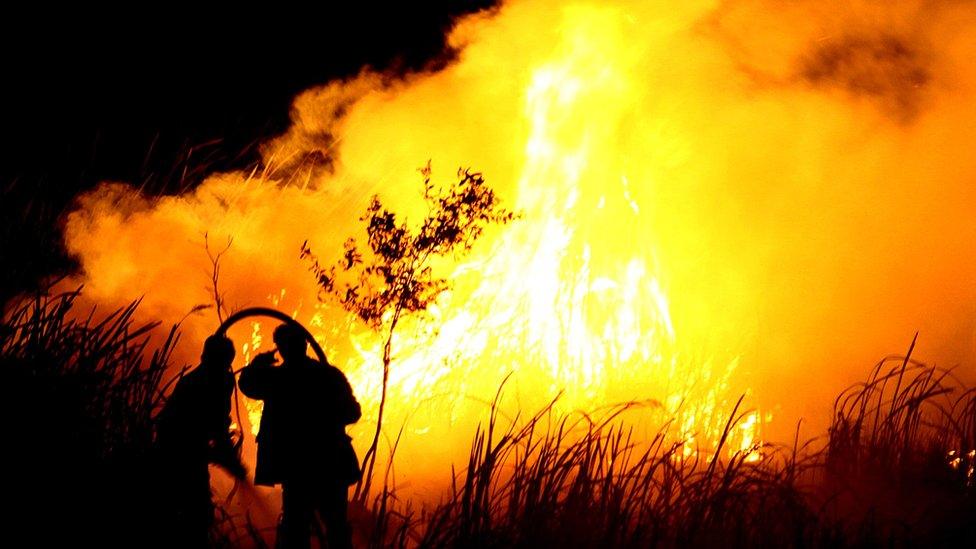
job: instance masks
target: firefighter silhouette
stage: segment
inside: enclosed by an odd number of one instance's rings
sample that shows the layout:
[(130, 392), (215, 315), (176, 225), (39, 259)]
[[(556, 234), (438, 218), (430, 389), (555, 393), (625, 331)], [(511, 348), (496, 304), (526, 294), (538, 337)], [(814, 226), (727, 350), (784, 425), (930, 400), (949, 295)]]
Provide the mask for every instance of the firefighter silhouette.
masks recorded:
[(304, 329), (290, 324), (281, 324), (274, 332), (273, 338), (283, 362), (276, 366), (274, 351), (260, 354), (241, 372), (239, 387), (246, 396), (265, 401), (259, 430), (255, 484), (282, 485), (282, 513), (277, 542), (278, 547), (306, 547), (310, 545), (311, 525), (317, 512), (325, 524), (328, 544), (331, 549), (351, 547), (351, 533), (347, 515), (348, 486), (360, 478), (359, 464), (344, 427), (360, 419), (360, 407), (344, 374), (329, 363), (323, 364), (308, 356)]
[(217, 464), (239, 479), (245, 478), (245, 472), (230, 430), (231, 399), (234, 388), (234, 377), (231, 366), (235, 353), (232, 341), (222, 336), (211, 336), (205, 342), (199, 366), (181, 378), (157, 418), (157, 434), (156, 439), (161, 471), (161, 493), (163, 497), (163, 513), (166, 518), (165, 531), (170, 540), (180, 546), (203, 547), (209, 544), (209, 532), (214, 516), (210, 487), (209, 463)]

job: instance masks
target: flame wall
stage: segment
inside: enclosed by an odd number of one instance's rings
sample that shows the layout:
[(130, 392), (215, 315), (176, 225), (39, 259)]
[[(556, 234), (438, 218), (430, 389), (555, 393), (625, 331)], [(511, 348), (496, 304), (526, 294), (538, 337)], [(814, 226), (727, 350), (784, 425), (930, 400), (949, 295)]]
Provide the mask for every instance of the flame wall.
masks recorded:
[[(594, 407), (628, 398), (667, 401), (690, 386), (719, 409), (743, 390), (788, 433), (799, 416), (822, 426), (834, 395), (885, 354), (902, 351), (920, 329), (919, 358), (944, 364), (973, 364), (976, 309), (976, 186), (973, 44), (967, 32), (976, 21), (976, 7), (967, 2), (583, 2), (525, 1), (459, 21), (450, 38), (459, 57), (440, 71), (404, 75), (362, 73), (359, 77), (309, 90), (295, 99), (292, 129), (264, 146), (264, 167), (252, 173), (215, 174), (192, 193), (149, 201), (127, 186), (107, 184), (82, 198), (65, 231), (68, 247), (82, 260), (86, 298), (106, 308), (144, 295), (142, 315), (175, 322), (209, 298), (209, 262), (202, 243), (205, 231), (216, 248), (232, 236), (219, 281), (231, 306), (275, 305), (313, 327), (363, 399), (375, 405), (380, 368), (376, 341), (334, 306), (317, 302), (316, 286), (297, 253), (306, 238), (323, 259), (339, 255), (344, 238), (362, 233), (358, 217), (374, 192), (396, 210), (420, 216), (418, 168), (431, 158), (436, 180), (450, 181), (456, 166), (477, 168), (522, 219), (503, 229), (490, 231), (463, 264), (439, 266), (456, 287), (433, 311), (433, 322), (405, 327), (394, 367), (394, 428), (405, 422), (416, 441), (400, 448), (412, 478), (445, 478), (448, 462), (465, 453), (473, 425), (507, 371), (516, 371), (512, 399), (531, 407), (566, 389), (567, 407)], [(185, 321), (184, 359), (191, 362), (216, 320), (210, 312)], [(253, 326), (234, 335), (251, 349)], [(365, 446), (368, 420), (356, 433)]]

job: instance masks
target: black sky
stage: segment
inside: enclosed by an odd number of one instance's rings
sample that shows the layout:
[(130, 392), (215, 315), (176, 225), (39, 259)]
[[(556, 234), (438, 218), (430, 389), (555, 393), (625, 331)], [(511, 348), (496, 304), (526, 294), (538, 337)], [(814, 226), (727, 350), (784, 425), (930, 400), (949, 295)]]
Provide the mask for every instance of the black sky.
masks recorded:
[(339, 77), (355, 74), (365, 65), (384, 68), (418, 68), (444, 55), (444, 32), (454, 17), (490, 5), (482, 0), (448, 2), (368, 3), (338, 9), (327, 3), (313, 8), (238, 7), (241, 12), (206, 12), (168, 7), (129, 13), (87, 11), (76, 13), (36, 13), (6, 20), (2, 41), (4, 96), (2, 107), (4, 159), (0, 164), (0, 178), (57, 179), (57, 187), (85, 187), (100, 179), (140, 180), (148, 175), (164, 175), (188, 148), (220, 139), (221, 144), (204, 149), (217, 168), (233, 167), (253, 143), (285, 128), (291, 99), (302, 89)]
[(62, 249), (59, 224), (78, 193), (104, 180), (127, 181), (152, 193), (176, 193), (199, 182), (208, 171), (249, 167), (256, 159), (255, 144), (287, 128), (291, 100), (300, 90), (359, 72), (363, 66), (400, 71), (435, 65), (450, 57), (443, 38), (455, 17), (492, 6), (489, 0), (460, 1), (323, 3), (301, 6), (250, 6), (242, 2), (222, 10), (142, 3), (132, 8), (39, 6), (28, 12), (7, 12), (0, 20), (0, 175), (0, 264), (6, 266), (0, 279), (0, 304), (19, 292), (36, 287), (39, 280), (74, 268)]

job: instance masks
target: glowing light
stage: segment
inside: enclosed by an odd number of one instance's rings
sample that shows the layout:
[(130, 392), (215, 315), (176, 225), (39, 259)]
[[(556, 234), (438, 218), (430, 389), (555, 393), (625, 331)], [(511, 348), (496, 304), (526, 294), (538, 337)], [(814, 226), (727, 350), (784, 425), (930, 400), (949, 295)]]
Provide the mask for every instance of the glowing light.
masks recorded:
[[(520, 111), (526, 135), (512, 201), (521, 218), (461, 265), (454, 266), (450, 278), (454, 290), (443, 294), (424, 319), (405, 319), (394, 337), (389, 416), (407, 425), (415, 435), (434, 434), (437, 421), (452, 423), (471, 394), (490, 394), (510, 371), (515, 373), (520, 406), (531, 409), (562, 393), (557, 408), (567, 411), (584, 410), (637, 398), (651, 398), (666, 404), (659, 411), (661, 420), (676, 416), (686, 453), (718, 442), (727, 419), (729, 380), (737, 365), (737, 359), (695, 361), (683, 359), (656, 250), (659, 237), (653, 230), (652, 210), (643, 211), (634, 195), (634, 187), (651, 196), (658, 181), (626, 172), (614, 135), (637, 101), (640, 84), (631, 78), (635, 59), (619, 35), (619, 15), (596, 8), (581, 8), (568, 14), (559, 47), (529, 70)], [(374, 417), (380, 388), (375, 375), (383, 341), (376, 333), (352, 332), (352, 351), (342, 364), (366, 404), (366, 418)], [(752, 411), (730, 434), (728, 453), (747, 452), (747, 462), (760, 459), (760, 413)], [(354, 329), (351, 319), (331, 323), (317, 310), (308, 325), (324, 330)], [(438, 410), (423, 419), (415, 415), (417, 401)], [(294, 292), (282, 290), (268, 297), (275, 306)]]
[[(250, 342), (245, 342), (242, 346), (242, 353), (244, 356), (244, 362), (249, 363), (258, 352), (262, 345), (263, 339), (260, 322), (252, 322), (251, 327)], [(242, 396), (241, 399), (245, 406), (252, 436), (256, 436), (259, 430), (260, 420), (263, 409), (263, 401), (250, 399)], [(281, 294), (284, 295), (284, 289)]]

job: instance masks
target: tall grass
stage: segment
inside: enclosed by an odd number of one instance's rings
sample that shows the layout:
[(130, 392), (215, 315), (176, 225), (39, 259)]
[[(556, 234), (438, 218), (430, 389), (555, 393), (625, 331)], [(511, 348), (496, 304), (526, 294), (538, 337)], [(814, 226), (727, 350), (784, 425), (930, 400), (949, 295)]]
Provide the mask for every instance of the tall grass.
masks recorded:
[(929, 542), (943, 543), (958, 538), (976, 540), (976, 493), (973, 488), (976, 393), (957, 378), (953, 370), (924, 364), (912, 358), (914, 339), (906, 355), (885, 357), (871, 370), (866, 380), (843, 391), (836, 399), (824, 462), (826, 477), (825, 489), (832, 490), (832, 513), (850, 529), (862, 532), (874, 530), (886, 539), (915, 538)]
[[(489, 408), (484, 425), (473, 434), (468, 460), (460, 469), (444, 472), (450, 486), (440, 504), (424, 507), (400, 500), (389, 479), (370, 500), (369, 523), (356, 538), (373, 547), (779, 547), (951, 545), (972, 546), (976, 539), (976, 499), (973, 455), (976, 444), (976, 391), (965, 386), (952, 370), (928, 366), (912, 358), (913, 345), (905, 355), (888, 357), (878, 363), (863, 382), (849, 387), (836, 398), (832, 423), (823, 439), (732, 451), (725, 444), (749, 413), (736, 404), (715, 447), (690, 449), (672, 421), (647, 434), (629, 419), (647, 412), (634, 402), (589, 413), (559, 414), (553, 402), (529, 415), (503, 416), (499, 405), (504, 385)], [(75, 311), (78, 291), (32, 298), (5, 312), (0, 328), (0, 367), (5, 387), (0, 403), (8, 478), (8, 536), (26, 537), (31, 545), (76, 545), (83, 543), (149, 545), (164, 525), (156, 521), (155, 480), (159, 475), (150, 457), (154, 416), (169, 390), (163, 376), (179, 334), (172, 328), (155, 351), (149, 348), (149, 334), (157, 324), (138, 325), (132, 321), (138, 302), (100, 316)], [(224, 529), (223, 546), (261, 545), (262, 528), (245, 517), (223, 516), (217, 527)]]
[(76, 291), (52, 295), (37, 295), (6, 311), (0, 324), (0, 374), (4, 379), (0, 410), (8, 475), (7, 492), (13, 505), (10, 536), (23, 536), (35, 546), (68, 541), (133, 541), (152, 520), (152, 473), (150, 454), (153, 438), (153, 413), (160, 406), (165, 388), (162, 382), (169, 356), (179, 337), (174, 327), (155, 351), (148, 350), (149, 333), (158, 323), (136, 325), (133, 318), (138, 302), (96, 318), (95, 311), (83, 316), (73, 310), (80, 292)]
[[(606, 411), (597, 418), (586, 415), (556, 417), (551, 404), (532, 417), (500, 427), (497, 406), (492, 407), (487, 425), (475, 434), (467, 468), (456, 477), (448, 500), (423, 516), (418, 525), (423, 531), (417, 545), (429, 547), (610, 547), (748, 545), (777, 545), (794, 540), (817, 540), (820, 536), (818, 516), (807, 508), (799, 480), (808, 464), (795, 458), (796, 454), (770, 448), (758, 462), (748, 462), (754, 451), (728, 452), (721, 443), (710, 452), (687, 452), (684, 442), (676, 438), (669, 422), (648, 439), (637, 435), (620, 416), (635, 405), (625, 404)], [(726, 425), (722, 443), (746, 415), (735, 408)]]
[(754, 449), (730, 453), (724, 444), (747, 414), (740, 410), (741, 401), (730, 414), (717, 447), (690, 452), (667, 422), (654, 435), (640, 437), (623, 417), (635, 404), (625, 404), (594, 415), (557, 416), (552, 405), (525, 419), (501, 420), (496, 399), (483, 426), (474, 435), (467, 466), (456, 474), (446, 501), (411, 518), (410, 534), (374, 539), (374, 545), (437, 547), (791, 547), (971, 544), (976, 541), (976, 499), (973, 492), (974, 391), (965, 387), (949, 370), (924, 365), (910, 358), (915, 343), (905, 356), (885, 358), (871, 371), (867, 380), (843, 391), (836, 401), (834, 419), (825, 440), (793, 441), (789, 446), (764, 445), (758, 455)]

